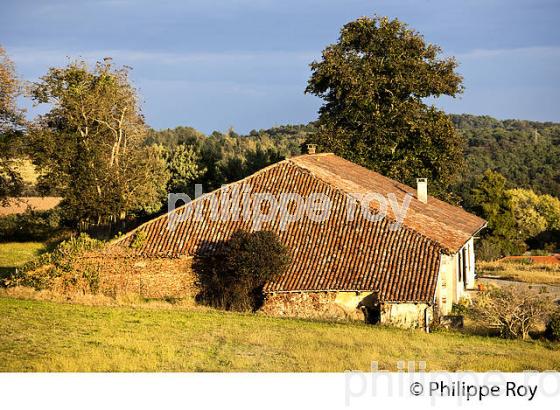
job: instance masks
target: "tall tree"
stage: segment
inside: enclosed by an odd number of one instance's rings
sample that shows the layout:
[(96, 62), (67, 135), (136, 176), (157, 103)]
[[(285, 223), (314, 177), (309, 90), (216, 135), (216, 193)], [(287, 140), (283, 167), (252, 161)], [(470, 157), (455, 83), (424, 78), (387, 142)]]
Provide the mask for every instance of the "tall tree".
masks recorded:
[(63, 196), (68, 215), (74, 221), (92, 224), (115, 222), (123, 218), (128, 214), (140, 211), (153, 212), (160, 208), (169, 174), (166, 168), (163, 149), (157, 146), (148, 147), (143, 144), (147, 134), (147, 129), (140, 111), (137, 94), (129, 81), (127, 68), (114, 69), (109, 58), (102, 63), (97, 63), (94, 69), (90, 69), (85, 62), (79, 61), (62, 68), (51, 68), (46, 76), (32, 87), (32, 96), (37, 103), (50, 103), (52, 107), (47, 114), (40, 116), (33, 128), (32, 139), (36, 164), (46, 172), (40, 181), (43, 186), (58, 189)]
[[(526, 240), (539, 234), (547, 229), (548, 225), (547, 217), (541, 212), (540, 205), (541, 197), (531, 190), (521, 189), (513, 189), (506, 192), (509, 200), (509, 204), (516, 223), (516, 230), (518, 235), (521, 239)], [(549, 216), (554, 218), (554, 215)]]
[(22, 110), (17, 107), (16, 100), (20, 92), (20, 85), (15, 73), (15, 68), (13, 63), (7, 55), (4, 49), (0, 45), (0, 203), (5, 202), (9, 196), (17, 196), (21, 191), (23, 187), (23, 182), (15, 164), (14, 158), (19, 155), (20, 139), (25, 122)]
[(179, 144), (175, 148), (168, 156), (168, 165), (171, 175), (168, 185), (168, 191), (173, 192), (190, 193), (194, 192), (194, 183), (201, 182), (197, 180), (204, 174), (205, 170), (198, 165), (199, 158), (193, 147), (183, 144)]
[(484, 259), (493, 259), (502, 256), (516, 254), (525, 249), (524, 239), (521, 232), (518, 231), (516, 221), (511, 207), (510, 196), (507, 190), (507, 182), (506, 178), (497, 172), (487, 169), (472, 193), (476, 213), (488, 221), (488, 228), (485, 232), (485, 237), (482, 245), (486, 248), (480, 253)]
[(461, 165), (463, 142), (445, 113), (424, 103), (425, 98), (447, 95), (454, 96), (462, 91), (462, 79), (455, 71), (457, 64), (453, 58), (440, 58), (440, 47), (426, 43), (421, 35), (398, 20), (377, 17), (371, 18), (364, 17), (347, 24), (342, 28), (338, 42), (327, 47), (322, 54), (322, 60), (311, 64), (312, 73), (306, 91), (326, 100), (319, 112), (319, 132), (309, 140), (318, 144), (320, 149), (332, 151), (350, 160), (406, 183), (412, 183), (415, 177), (428, 177), (434, 182), (429, 187), (433, 193), (446, 196), (446, 189)]

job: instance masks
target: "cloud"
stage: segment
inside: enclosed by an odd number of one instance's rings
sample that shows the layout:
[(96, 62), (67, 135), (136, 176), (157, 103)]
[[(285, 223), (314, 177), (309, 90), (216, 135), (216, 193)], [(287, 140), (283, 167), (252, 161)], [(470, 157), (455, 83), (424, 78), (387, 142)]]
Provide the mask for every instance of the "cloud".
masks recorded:
[(309, 62), (318, 57), (318, 53), (308, 52), (269, 51), (259, 52), (218, 52), (206, 53), (202, 52), (184, 53), (174, 53), (154, 51), (123, 50), (117, 49), (106, 49), (82, 51), (51, 49), (41, 49), (17, 47), (8, 48), (8, 53), (17, 64), (59, 64), (65, 61), (76, 59), (83, 59), (87, 61), (99, 61), (106, 57), (112, 57), (114, 61), (120, 64), (139, 62), (166, 64), (201, 63), (219, 63), (261, 61), (287, 61), (302, 61)]
[(463, 53), (455, 54), (455, 57), (459, 60), (470, 60), (519, 56), (523, 56), (538, 55), (544, 57), (560, 57), (560, 47), (532, 46), (533, 47), (510, 48), (488, 49), (476, 49)]

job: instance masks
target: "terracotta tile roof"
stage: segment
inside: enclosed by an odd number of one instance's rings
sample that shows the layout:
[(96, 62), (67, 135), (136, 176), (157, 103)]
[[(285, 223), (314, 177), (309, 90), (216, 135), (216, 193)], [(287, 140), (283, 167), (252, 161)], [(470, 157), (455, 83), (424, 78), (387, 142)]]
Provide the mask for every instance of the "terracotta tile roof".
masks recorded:
[[(347, 193), (359, 193), (376, 192), (385, 196), (393, 192), (401, 205), (405, 195), (410, 192), (413, 196), (403, 223), (417, 232), (437, 242), (449, 253), (455, 253), (477, 232), (486, 225), (486, 221), (468, 212), (461, 208), (429, 196), (426, 204), (419, 201), (416, 196), (416, 189), (403, 184), (332, 154), (303, 155), (290, 160), (297, 165), (308, 170), (315, 176)], [(389, 206), (388, 211), (388, 218), (394, 218)], [(376, 205), (376, 201), (372, 201), (372, 205)]]
[[(441, 253), (461, 246), (485, 222), (460, 209), (431, 198), (426, 205), (412, 199), (411, 208), (401, 229), (395, 230), (388, 229), (392, 221), (386, 219), (376, 222), (368, 221), (358, 213), (353, 221), (347, 221), (346, 214), (348, 193), (372, 190), (383, 194), (396, 191), (397, 197), (413, 190), (333, 155), (318, 154), (289, 159), (266, 168), (243, 180), (208, 194), (172, 212), (148, 222), (114, 242), (115, 245), (130, 246), (133, 242), (137, 231), (145, 231), (146, 238), (136, 252), (144, 256), (161, 257), (176, 257), (199, 254), (210, 250), (216, 241), (227, 239), (238, 229), (251, 229), (251, 220), (211, 220), (210, 215), (210, 203), (214, 198), (220, 205), (222, 198), (229, 198), (228, 190), (237, 185), (250, 186), (250, 193), (265, 192), (276, 194), (295, 192), (305, 197), (312, 193), (325, 193), (332, 202), (331, 217), (325, 222), (321, 223), (305, 218), (287, 225), (285, 230), (280, 229), (279, 218), (263, 223), (261, 228), (275, 231), (292, 252), (293, 261), (287, 272), (275, 281), (266, 284), (265, 292), (314, 291), (378, 291), (381, 300), (431, 302), (434, 298)], [(169, 219), (193, 210), (193, 206), (202, 209), (203, 220), (188, 219), (178, 223), (173, 231), (168, 229)], [(424, 227), (422, 223), (428, 223), (431, 227)]]

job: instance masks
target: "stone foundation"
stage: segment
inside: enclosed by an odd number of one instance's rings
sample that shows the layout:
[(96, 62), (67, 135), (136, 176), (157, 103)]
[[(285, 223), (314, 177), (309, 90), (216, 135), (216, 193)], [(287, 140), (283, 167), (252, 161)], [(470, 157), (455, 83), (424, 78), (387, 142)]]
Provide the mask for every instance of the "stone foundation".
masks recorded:
[(429, 316), (433, 318), (433, 308), (426, 304), (422, 303), (386, 303), (382, 305), (381, 316), (381, 323), (402, 328), (407, 328), (424, 327), (425, 323), (425, 310), (429, 309), (430, 313)]
[[(365, 321), (365, 316), (362, 307), (371, 308), (378, 304), (374, 293), (368, 292), (291, 292), (289, 293), (278, 293), (265, 295), (265, 301), (261, 311), (266, 314), (274, 316), (335, 320), (348, 320)], [(432, 308), (426, 304), (404, 303), (380, 303), (380, 323), (406, 328), (423, 327), (425, 311), (428, 307), (431, 316)]]
[(375, 296), (370, 292), (291, 292), (289, 293), (278, 293), (265, 295), (265, 302), (261, 310), (264, 313), (276, 316), (337, 320), (355, 320), (364, 321), (365, 317), (361, 306), (369, 306), (374, 304), (376, 300)]

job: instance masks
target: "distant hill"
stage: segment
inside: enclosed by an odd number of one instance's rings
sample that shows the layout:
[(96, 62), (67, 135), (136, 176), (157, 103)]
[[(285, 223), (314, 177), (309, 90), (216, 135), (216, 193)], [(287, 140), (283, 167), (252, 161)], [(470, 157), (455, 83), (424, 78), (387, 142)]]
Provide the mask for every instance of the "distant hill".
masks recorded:
[[(461, 197), (463, 206), (470, 208), (470, 193), (478, 178), (489, 168), (502, 173), (508, 180), (511, 187), (529, 188), (540, 194), (545, 193), (560, 197), (560, 123), (517, 120), (498, 120), (488, 116), (477, 116), (464, 114), (450, 116), (457, 129), (465, 138), (466, 145), (465, 150), (466, 163), (460, 174), (460, 179), (452, 188)], [(178, 143), (194, 145), (201, 154), (203, 165), (217, 175), (209, 185), (215, 187), (224, 182), (230, 182), (253, 172), (259, 168), (287, 156), (297, 155), (301, 153), (300, 147), (308, 135), (316, 131), (314, 123), (304, 125), (287, 125), (252, 131), (247, 135), (238, 135), (232, 130), (226, 133), (213, 132), (209, 137), (192, 128), (186, 127), (151, 132), (148, 142), (164, 144), (171, 148)], [(248, 159), (252, 163), (240, 172), (234, 172), (242, 163), (246, 164)], [(267, 151), (268, 155), (260, 156), (255, 154), (259, 150)], [(216, 161), (221, 169), (212, 170)], [(240, 162), (230, 160), (236, 157)]]
[(485, 170), (489, 168), (499, 172), (507, 178), (511, 187), (529, 188), (540, 194), (549, 194), (560, 197), (560, 123), (517, 120), (498, 120), (488, 116), (450, 115), (456, 127), (466, 140), (465, 156), (466, 164), (454, 189), (464, 200), (464, 205), (469, 208), (470, 202), (470, 192), (477, 180)]

